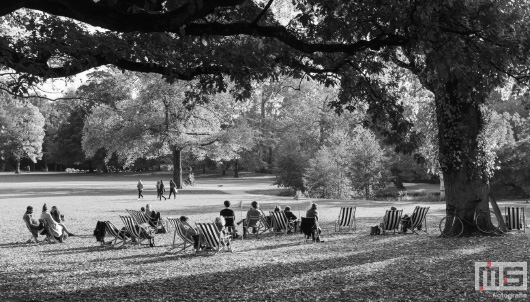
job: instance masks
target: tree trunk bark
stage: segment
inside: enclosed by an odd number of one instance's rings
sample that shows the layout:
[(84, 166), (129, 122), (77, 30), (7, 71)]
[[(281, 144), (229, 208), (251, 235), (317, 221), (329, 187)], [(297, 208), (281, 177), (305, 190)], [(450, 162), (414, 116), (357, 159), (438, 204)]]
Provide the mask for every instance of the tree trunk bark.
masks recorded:
[(182, 173), (181, 154), (181, 150), (179, 149), (175, 146), (173, 146), (173, 168), (174, 166), (173, 173), (173, 179), (176, 185), (177, 189), (181, 189), (183, 188), (182, 183)]
[(16, 174), (20, 174), (20, 159), (16, 159), (16, 168), (15, 172)]
[(445, 83), (442, 88), (435, 93), (436, 110), (438, 129), (439, 151), (439, 160), (445, 186), (446, 205), (449, 210), (454, 210), (454, 214), (463, 219), (464, 227), (464, 234), (468, 234), (477, 229), (474, 225), (475, 210), (480, 211), (489, 211), (488, 201), (489, 191), (488, 178), (486, 173), (487, 169), (484, 152), (484, 144), (480, 142), (480, 135), (483, 129), (484, 123), (479, 103), (475, 100), (462, 98), (458, 80), (452, 79)]
[(234, 171), (234, 178), (239, 178), (238, 165), (238, 159), (236, 159), (234, 165), (235, 166)]
[(268, 155), (268, 166), (269, 174), (271, 170), (272, 171), (273, 154), (273, 150), (272, 147), (268, 147), (269, 152)]
[(206, 163), (203, 163), (203, 167), (202, 172), (204, 175), (206, 172)]

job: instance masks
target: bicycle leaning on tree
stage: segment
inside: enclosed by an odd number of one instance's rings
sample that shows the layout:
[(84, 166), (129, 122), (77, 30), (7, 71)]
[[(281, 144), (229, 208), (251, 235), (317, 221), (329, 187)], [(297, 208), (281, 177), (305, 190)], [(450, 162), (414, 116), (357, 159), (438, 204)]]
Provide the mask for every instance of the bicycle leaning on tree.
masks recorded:
[(461, 236), (464, 230), (464, 225), (463, 221), (470, 225), (476, 226), (479, 231), (487, 234), (491, 234), (499, 231), (499, 221), (495, 213), (491, 210), (487, 210), (479, 209), (477, 206), (480, 200), (475, 200), (474, 215), (473, 222), (470, 222), (463, 217), (458, 215), (456, 212), (456, 207), (452, 205), (448, 205), (446, 209), (447, 215), (440, 221), (439, 228), (443, 237), (456, 237)]

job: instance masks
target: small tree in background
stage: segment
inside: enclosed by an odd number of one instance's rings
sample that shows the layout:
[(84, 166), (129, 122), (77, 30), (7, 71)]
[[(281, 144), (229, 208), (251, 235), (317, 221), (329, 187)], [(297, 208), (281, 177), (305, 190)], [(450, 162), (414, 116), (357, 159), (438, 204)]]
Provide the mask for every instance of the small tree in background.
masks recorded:
[(42, 157), (42, 146), (45, 134), (44, 130), (45, 120), (38, 108), (27, 102), (15, 100), (5, 96), (3, 99), (0, 99), (0, 149), (2, 151), (3, 160), (9, 156), (15, 157), (16, 165), (16, 173), (20, 173), (20, 162), (22, 158), (27, 157), (35, 162)]

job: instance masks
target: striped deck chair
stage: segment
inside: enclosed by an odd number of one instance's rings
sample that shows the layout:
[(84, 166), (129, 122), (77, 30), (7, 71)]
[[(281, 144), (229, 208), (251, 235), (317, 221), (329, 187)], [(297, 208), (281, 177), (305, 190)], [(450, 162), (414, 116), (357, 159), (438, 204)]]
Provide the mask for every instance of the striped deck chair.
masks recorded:
[(120, 231), (109, 221), (105, 221), (105, 227), (106, 233), (110, 234), (114, 238), (114, 242), (112, 243), (111, 247), (117, 247), (117, 246), (120, 242), (117, 241), (120, 241), (120, 239), (122, 244), (118, 247), (122, 247), (125, 245), (127, 238), (124, 234), (120, 234)]
[(143, 212), (135, 210), (126, 210), (131, 217), (133, 218), (136, 223), (136, 224), (148, 227), (153, 228), (150, 223), (150, 217), (149, 217)]
[(223, 247), (223, 250), (228, 247), (228, 251), (232, 252), (231, 242), (231, 235), (225, 235), (220, 231), (218, 230), (217, 226), (213, 223), (195, 223), (198, 229), (202, 236), (201, 237), (204, 242), (202, 242), (207, 248), (211, 248), (214, 252), (219, 252), (221, 247)]
[(399, 227), (401, 223), (402, 214), (403, 210), (386, 210), (386, 211), (385, 215), (383, 219), (382, 234), (385, 234), (387, 230), (388, 231), (394, 231), (394, 235), (397, 229), (399, 233)]
[[(124, 224), (132, 239), (132, 244), (143, 245), (150, 245), (152, 248), (154, 245), (154, 233), (152, 230), (143, 227), (137, 224), (131, 216), (123, 216), (119, 215)], [(148, 243), (143, 243), (141, 242), (148, 239)]]
[(416, 206), (410, 218), (410, 229), (414, 234), (418, 234), (415, 230), (415, 229), (419, 230), (423, 230), (426, 233), (428, 233), (427, 230), (426, 216), (428, 211), (430, 207), (424, 207)]
[(274, 235), (285, 234), (290, 230), (290, 224), (288, 219), (284, 212), (271, 212), (272, 216), (273, 230)]
[(516, 230), (525, 232), (526, 228), (526, 223), (524, 211), (524, 207), (505, 207), (506, 226), (508, 230)]
[(356, 207), (341, 207), (338, 218), (336, 221), (335, 226), (335, 232), (340, 232), (342, 227), (343, 228), (347, 228), (348, 232), (352, 231), (350, 230), (356, 231), (356, 221), (355, 219)]
[(261, 234), (268, 232), (271, 233), (273, 232), (272, 227), (274, 227), (270, 224), (267, 216), (262, 215), (261, 217), (260, 215), (260, 221), (258, 229), (258, 233)]
[[(184, 232), (179, 219), (171, 218), (167, 218), (168, 221), (175, 230), (174, 232), (174, 236), (172, 246), (170, 250), (174, 249), (178, 247), (182, 247), (178, 252), (184, 251), (185, 249), (189, 247), (193, 248), (194, 244), (194, 241), (186, 236), (185, 232)], [(183, 241), (179, 244), (175, 244), (177, 236)]]

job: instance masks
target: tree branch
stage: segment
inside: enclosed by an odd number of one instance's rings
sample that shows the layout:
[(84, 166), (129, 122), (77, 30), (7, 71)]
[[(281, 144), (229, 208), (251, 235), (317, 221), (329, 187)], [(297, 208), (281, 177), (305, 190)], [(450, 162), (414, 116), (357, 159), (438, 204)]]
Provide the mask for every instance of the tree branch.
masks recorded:
[(251, 24), (254, 25), (256, 25), (259, 21), (265, 14), (267, 12), (271, 5), (274, 0), (269, 0), (269, 1), (262, 11), (260, 13), (256, 18)]

